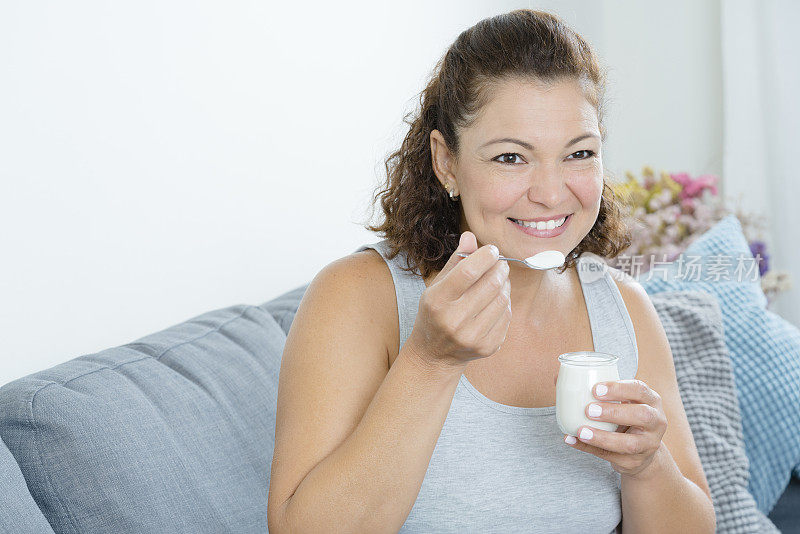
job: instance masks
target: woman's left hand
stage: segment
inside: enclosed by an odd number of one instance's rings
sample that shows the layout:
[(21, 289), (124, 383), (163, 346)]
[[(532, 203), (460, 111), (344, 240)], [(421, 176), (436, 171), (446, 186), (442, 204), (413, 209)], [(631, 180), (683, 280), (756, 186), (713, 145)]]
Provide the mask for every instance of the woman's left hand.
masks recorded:
[[(593, 392), (595, 398), (603, 400), (586, 406), (585, 413), (588, 419), (619, 424), (617, 431), (608, 431), (586, 426), (578, 427), (579, 440), (569, 446), (609, 461), (615, 470), (625, 476), (636, 477), (652, 463), (662, 444), (662, 439), (667, 427), (667, 420), (663, 410), (660, 395), (641, 380), (622, 380), (596, 383)], [(590, 415), (589, 408), (592, 404), (599, 405), (602, 411), (599, 416)], [(597, 386), (603, 384), (609, 389), (605, 395), (598, 395)], [(585, 437), (580, 437), (585, 428), (592, 434)], [(620, 404), (602, 401), (623, 401)]]

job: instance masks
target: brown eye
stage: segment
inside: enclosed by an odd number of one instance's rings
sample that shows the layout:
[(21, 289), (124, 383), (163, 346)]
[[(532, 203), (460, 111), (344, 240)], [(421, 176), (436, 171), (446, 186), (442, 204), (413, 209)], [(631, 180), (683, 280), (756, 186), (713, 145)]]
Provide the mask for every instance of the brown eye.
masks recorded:
[(506, 157), (510, 157), (512, 158), (516, 157), (521, 158), (521, 155), (514, 153), (505, 153), (496, 157), (491, 161), (498, 161), (499, 163), (503, 163), (509, 165), (517, 165), (513, 161), (509, 161)]
[(580, 160), (589, 159), (589, 158), (594, 156), (595, 154), (596, 153), (590, 150), (582, 150), (571, 154), (573, 155), (582, 153), (586, 153), (589, 154), (585, 157), (579, 158), (576, 159)]

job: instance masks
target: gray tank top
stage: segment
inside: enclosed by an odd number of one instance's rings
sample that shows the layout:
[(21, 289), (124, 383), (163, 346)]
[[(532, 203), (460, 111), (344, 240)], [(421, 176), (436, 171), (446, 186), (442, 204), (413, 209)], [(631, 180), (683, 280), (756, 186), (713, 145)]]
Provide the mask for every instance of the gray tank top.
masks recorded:
[[(556, 422), (555, 407), (516, 407), (495, 402), (482, 394), (462, 375), (414, 505), (400, 532), (405, 533), (588, 533), (613, 534), (621, 522), (621, 478), (607, 461), (568, 446)], [(592, 271), (584, 262), (592, 262), (602, 268), (597, 258), (581, 256), (578, 272), (590, 320), (594, 350), (619, 355), (618, 367), (620, 379), (634, 379), (638, 365), (638, 354), (632, 322), (615, 282), (609, 272)], [(413, 329), (421, 295), (426, 288), (421, 275), (401, 270), (407, 259), (403, 250), (391, 261), (389, 243), (385, 239), (377, 243), (364, 245), (354, 252), (374, 248), (388, 264), (395, 286), (399, 319), (400, 348)]]

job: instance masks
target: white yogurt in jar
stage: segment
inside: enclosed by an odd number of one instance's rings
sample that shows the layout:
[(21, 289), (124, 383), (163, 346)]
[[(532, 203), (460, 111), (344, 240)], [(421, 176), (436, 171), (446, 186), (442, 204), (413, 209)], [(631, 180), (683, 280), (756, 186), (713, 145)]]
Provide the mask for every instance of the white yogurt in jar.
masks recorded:
[(614, 431), (618, 428), (617, 424), (591, 419), (586, 416), (586, 407), (593, 402), (610, 402), (619, 403), (619, 401), (601, 401), (593, 396), (594, 385), (599, 382), (616, 381), (620, 380), (617, 365), (619, 357), (609, 354), (590, 351), (577, 351), (563, 354), (559, 356), (560, 366), (556, 386), (556, 416), (558, 425), (562, 433), (577, 436), (578, 430), (581, 426), (589, 426), (603, 430)]

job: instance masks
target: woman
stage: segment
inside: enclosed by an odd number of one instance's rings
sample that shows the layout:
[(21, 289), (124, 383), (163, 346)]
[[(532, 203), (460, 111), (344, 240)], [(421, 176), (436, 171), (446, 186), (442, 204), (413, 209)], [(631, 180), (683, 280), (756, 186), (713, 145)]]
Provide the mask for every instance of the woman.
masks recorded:
[[(594, 276), (579, 267), (601, 263), (591, 255), (613, 257), (630, 244), (613, 193), (604, 180), (602, 160), (604, 80), (590, 46), (555, 16), (540, 11), (518, 10), (481, 21), (461, 34), (447, 52), (421, 98), (422, 107), (400, 149), (387, 159), (388, 183), (381, 193), (385, 222), (369, 229), (386, 237), (326, 266), (309, 285), (288, 335), (281, 368), (275, 446), (268, 506), (269, 529), (274, 532), (610, 532), (626, 530), (633, 532), (715, 532), (715, 518), (708, 487), (680, 399), (669, 345), (654, 308), (640, 285), (609, 268)], [(555, 421), (555, 387), (559, 353), (592, 349), (619, 355), (620, 381), (602, 383), (608, 391), (593, 390), (602, 414), (587, 418), (620, 424), (616, 433), (590, 427), (575, 444), (566, 442)], [(564, 253), (568, 261), (559, 269), (538, 272), (497, 257), (524, 258), (552, 248)], [(535, 229), (522, 227), (530, 220), (547, 221)]]

